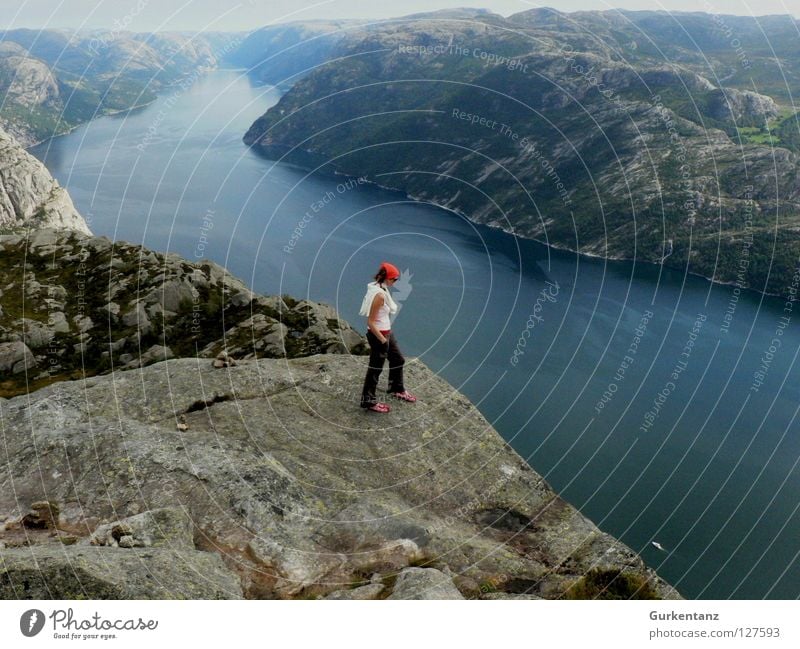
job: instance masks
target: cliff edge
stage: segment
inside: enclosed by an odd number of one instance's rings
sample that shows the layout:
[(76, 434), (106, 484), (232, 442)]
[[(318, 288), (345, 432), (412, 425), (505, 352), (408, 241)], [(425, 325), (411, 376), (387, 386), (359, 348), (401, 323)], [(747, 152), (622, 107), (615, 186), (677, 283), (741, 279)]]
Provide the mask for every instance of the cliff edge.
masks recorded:
[(388, 416), (365, 412), (356, 404), (367, 359), (345, 354), (323, 354), (294, 359), (255, 359), (216, 369), (210, 359), (183, 358), (82, 380), (56, 383), (31, 394), (0, 401), (5, 443), (0, 458), (0, 549), (0, 598), (120, 597), (331, 598), (445, 598), (680, 597), (629, 548), (603, 532), (562, 499), (508, 445), (468, 400), (416, 359), (407, 362), (407, 381), (420, 398), (416, 404), (397, 403)]

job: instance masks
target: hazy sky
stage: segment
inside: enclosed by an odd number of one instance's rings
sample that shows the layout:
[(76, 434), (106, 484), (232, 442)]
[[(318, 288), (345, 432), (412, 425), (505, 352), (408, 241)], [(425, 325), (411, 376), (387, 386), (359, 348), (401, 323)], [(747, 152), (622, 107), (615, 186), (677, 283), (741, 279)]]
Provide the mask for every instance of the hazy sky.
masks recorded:
[(627, 9), (656, 9), (682, 11), (706, 11), (710, 13), (747, 15), (790, 14), (800, 17), (800, 0), (612, 0), (554, 0), (542, 3), (519, 0), (406, 0), (402, 2), (381, 0), (0, 0), (0, 28), (30, 27), (34, 28), (51, 27), (124, 28), (134, 31), (152, 31), (160, 29), (209, 30), (248, 30), (272, 23), (315, 18), (384, 18), (437, 9), (469, 6), (486, 8), (505, 15), (540, 6), (551, 6), (563, 11), (622, 8)]

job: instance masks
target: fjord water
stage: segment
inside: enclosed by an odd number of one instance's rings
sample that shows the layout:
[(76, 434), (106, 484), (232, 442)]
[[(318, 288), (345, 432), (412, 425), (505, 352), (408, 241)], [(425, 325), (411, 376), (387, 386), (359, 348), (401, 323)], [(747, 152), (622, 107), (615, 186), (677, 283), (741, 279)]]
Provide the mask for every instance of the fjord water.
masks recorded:
[(565, 498), (605, 530), (627, 543), (688, 598), (797, 598), (800, 594), (800, 439), (798, 435), (800, 307), (646, 264), (608, 262), (556, 251), (499, 230), (476, 226), (457, 215), (351, 179), (314, 174), (255, 155), (241, 143), (243, 132), (280, 96), (276, 90), (254, 86), (236, 71), (217, 71), (188, 88), (128, 114), (99, 119), (33, 150), (66, 188), (96, 234), (181, 254), (192, 261), (208, 256), (263, 293), (285, 293), (333, 304), (344, 318), (364, 329), (358, 310), (369, 277), (384, 258), (407, 272), (394, 293), (402, 306), (393, 327), (407, 357), (417, 356), (468, 396), (516, 450)]

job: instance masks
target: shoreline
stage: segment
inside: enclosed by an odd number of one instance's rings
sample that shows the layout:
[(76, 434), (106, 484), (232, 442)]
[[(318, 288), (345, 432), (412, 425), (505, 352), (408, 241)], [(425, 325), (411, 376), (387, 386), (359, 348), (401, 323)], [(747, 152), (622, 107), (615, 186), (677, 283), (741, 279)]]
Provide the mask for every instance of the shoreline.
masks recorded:
[[(560, 252), (568, 252), (580, 256), (599, 260), (637, 264), (647, 264), (654, 267), (660, 267), (675, 272), (682, 272), (687, 275), (702, 279), (711, 285), (726, 286), (737, 288), (754, 296), (760, 296), (781, 300), (786, 299), (782, 295), (759, 290), (751, 287), (742, 287), (735, 281), (729, 281), (712, 278), (697, 272), (640, 258), (634, 258), (577, 251), (569, 247), (516, 233), (500, 226), (483, 223), (474, 220), (459, 210), (443, 205), (433, 200), (420, 198), (400, 189), (382, 185), (376, 181), (367, 179), (363, 182), (386, 191), (396, 192), (417, 203), (430, 205), (449, 212), (467, 220), (471, 223), (502, 231), (511, 236), (540, 244), (549, 250), (551, 249)], [(343, 176), (349, 178), (357, 178), (359, 177), (336, 170), (333, 175)], [(308, 171), (312, 171), (306, 166), (288, 163)], [(313, 152), (303, 150), (312, 155)], [(253, 148), (258, 145), (253, 145), (249, 148)]]
[[(501, 226), (475, 221), (459, 210), (442, 204), (436, 200), (424, 199), (398, 188), (383, 185), (377, 181), (366, 178), (364, 183), (388, 191), (397, 192), (412, 201), (421, 204), (428, 204), (456, 215), (472, 223), (501, 231), (511, 236), (536, 243), (546, 248), (561, 252), (567, 252), (592, 259), (632, 263), (645, 263), (654, 267), (660, 266), (669, 270), (700, 278), (713, 285), (738, 287), (740, 291), (770, 298), (783, 299), (780, 294), (764, 291), (751, 287), (740, 287), (737, 282), (715, 279), (703, 274), (682, 268), (640, 258), (635, 258), (613, 255), (602, 255), (590, 252), (579, 251), (565, 245), (547, 241), (534, 237), (522, 235)], [(102, 113), (65, 131), (36, 142), (23, 148), (28, 152), (32, 149), (57, 138), (68, 135), (78, 128), (92, 122), (96, 119), (118, 115), (150, 106), (160, 99), (163, 93), (158, 93), (151, 101), (121, 109)], [(245, 68), (213, 68), (203, 70), (204, 75), (217, 71), (239, 72)], [(282, 160), (281, 164), (285, 164), (308, 171), (312, 171), (308, 166)], [(354, 178), (360, 177), (334, 169), (333, 175)], [(257, 150), (265, 148), (256, 143), (250, 145), (244, 144), (247, 148)], [(315, 155), (312, 151), (300, 149), (304, 153)], [(175, 84), (171, 84), (163, 88), (164, 92)]]
[(44, 139), (23, 147), (28, 153), (32, 149), (53, 140), (70, 134), (77, 129), (91, 123), (96, 120), (105, 117), (109, 117), (129, 112), (150, 106), (158, 100), (161, 96), (157, 96), (151, 101), (126, 108), (100, 113), (90, 119), (70, 127), (66, 131), (54, 134)]

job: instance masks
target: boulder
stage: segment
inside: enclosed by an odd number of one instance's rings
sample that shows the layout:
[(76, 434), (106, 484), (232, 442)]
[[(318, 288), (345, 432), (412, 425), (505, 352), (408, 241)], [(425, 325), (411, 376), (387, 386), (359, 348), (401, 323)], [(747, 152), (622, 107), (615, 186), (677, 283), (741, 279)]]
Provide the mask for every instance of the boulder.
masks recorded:
[(152, 326), (144, 305), (140, 302), (136, 302), (132, 306), (122, 317), (122, 323), (129, 327), (136, 327), (138, 334), (141, 336), (145, 335), (152, 330)]
[(33, 354), (26, 344), (21, 341), (0, 343), (0, 373), (19, 373), (35, 367), (35, 360)]
[[(157, 361), (166, 360), (175, 357), (171, 349), (162, 345), (153, 345), (138, 357), (134, 357), (125, 364), (125, 369), (131, 369), (141, 367)], [(124, 355), (119, 357), (121, 361)]]
[(464, 598), (455, 586), (451, 578), (439, 570), (432, 568), (409, 567), (401, 571), (398, 576), (392, 593), (387, 599), (414, 600), (458, 600)]

